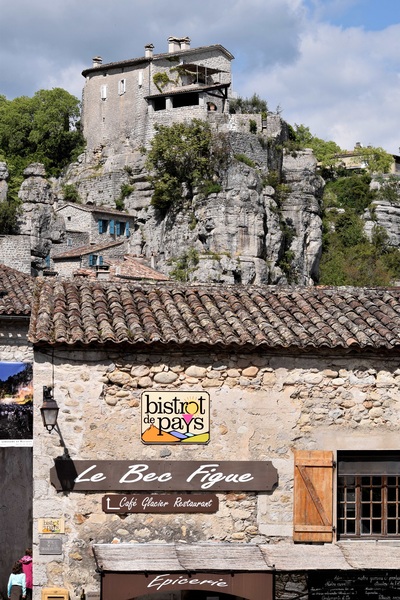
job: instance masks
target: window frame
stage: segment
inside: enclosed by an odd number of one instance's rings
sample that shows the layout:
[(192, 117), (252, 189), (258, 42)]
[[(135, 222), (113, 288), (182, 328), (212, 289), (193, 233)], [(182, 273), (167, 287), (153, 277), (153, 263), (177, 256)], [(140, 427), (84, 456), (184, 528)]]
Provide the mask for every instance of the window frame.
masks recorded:
[(126, 92), (126, 78), (125, 78), (118, 80), (118, 93), (120, 96), (125, 94)]
[(360, 540), (389, 539), (400, 539), (400, 451), (358, 451), (356, 452), (338, 452), (337, 471), (337, 536), (339, 540), (355, 539)]

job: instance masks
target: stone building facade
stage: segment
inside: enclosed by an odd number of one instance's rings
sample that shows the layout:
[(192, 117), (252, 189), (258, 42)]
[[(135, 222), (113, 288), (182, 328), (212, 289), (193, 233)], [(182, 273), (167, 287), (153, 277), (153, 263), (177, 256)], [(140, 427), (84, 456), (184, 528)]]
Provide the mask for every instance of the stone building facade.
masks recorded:
[[(399, 289), (381, 290), (220, 286), (125, 285), (46, 280), (38, 282), (30, 333), (35, 349), (35, 379), (36, 409), (34, 459), (34, 526), (35, 600), (43, 588), (65, 589), (73, 599), (82, 597), (121, 600), (163, 591), (159, 598), (192, 598), (198, 589), (219, 598), (223, 592), (250, 599), (307, 598), (315, 600), (344, 588), (351, 598), (377, 597), (398, 589), (400, 457), (398, 434), (400, 415), (399, 389), (400, 300)], [(38, 417), (43, 386), (51, 386), (59, 408), (58, 431), (48, 435)], [(46, 533), (37, 526), (43, 518), (62, 522), (61, 532)], [(203, 501), (216, 509), (205, 514), (201, 507), (188, 512), (187, 504)], [(208, 427), (198, 435), (200, 416), (208, 410)], [(42, 550), (52, 539), (58, 551), (50, 555)], [(178, 505), (179, 510), (159, 509), (163, 503)], [(193, 473), (182, 480), (182, 472), (191, 467)]]
[(154, 124), (159, 123), (170, 125), (176, 120), (191, 120), (195, 118), (205, 118), (207, 111), (228, 112), (228, 90), (231, 80), (230, 62), (234, 58), (222, 45), (216, 45), (191, 49), (189, 38), (172, 38), (168, 39), (168, 53), (154, 54), (152, 44), (146, 45), (144, 57), (104, 64), (99, 56), (94, 58), (92, 67), (82, 71), (85, 78), (82, 118), (83, 132), (87, 141), (88, 157), (93, 152), (120, 153), (144, 144), (152, 136)]

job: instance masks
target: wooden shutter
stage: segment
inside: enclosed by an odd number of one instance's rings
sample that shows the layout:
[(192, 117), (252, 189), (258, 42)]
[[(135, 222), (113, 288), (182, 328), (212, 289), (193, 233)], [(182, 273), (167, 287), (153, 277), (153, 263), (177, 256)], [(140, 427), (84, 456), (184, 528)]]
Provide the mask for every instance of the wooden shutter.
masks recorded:
[(293, 541), (298, 542), (331, 542), (333, 538), (333, 453), (329, 451), (295, 451), (294, 456), (295, 465), (294, 482), (294, 524)]

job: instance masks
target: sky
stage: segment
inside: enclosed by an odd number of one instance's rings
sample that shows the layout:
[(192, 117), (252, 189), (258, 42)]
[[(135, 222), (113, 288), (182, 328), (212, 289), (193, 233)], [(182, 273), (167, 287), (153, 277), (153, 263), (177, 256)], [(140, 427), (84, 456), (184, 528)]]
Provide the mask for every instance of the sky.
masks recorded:
[(235, 56), (232, 65), (233, 91), (245, 99), (255, 93), (267, 102), (270, 111), (279, 110), (283, 118), (293, 126), (302, 124), (310, 128), (312, 134), (326, 140), (333, 140), (343, 149), (352, 149), (356, 143), (381, 147), (394, 154), (400, 154), (400, 0), (217, 0), (73, 0), (0, 0), (0, 93), (10, 100), (18, 96), (31, 96), (38, 90), (62, 87), (80, 99), (84, 82), (81, 71), (91, 66), (93, 57), (100, 55), (106, 63), (143, 56), (146, 43), (154, 43), (156, 53), (166, 52), (168, 36), (190, 37), (192, 47), (221, 44)]

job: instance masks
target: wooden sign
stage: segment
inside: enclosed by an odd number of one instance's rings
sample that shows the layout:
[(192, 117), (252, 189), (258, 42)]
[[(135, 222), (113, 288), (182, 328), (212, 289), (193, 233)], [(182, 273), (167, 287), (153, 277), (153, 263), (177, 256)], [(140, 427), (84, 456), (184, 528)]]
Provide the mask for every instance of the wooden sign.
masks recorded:
[(146, 444), (182, 444), (186, 445), (201, 444), (207, 444), (210, 439), (210, 397), (208, 393), (203, 391), (168, 391), (158, 390), (143, 392), (141, 398), (141, 441)]
[(105, 572), (102, 579), (102, 600), (124, 600), (132, 597), (132, 589), (135, 593), (135, 597), (152, 594), (171, 594), (177, 591), (189, 590), (193, 592), (199, 589), (202, 593), (202, 597), (218, 597), (223, 594), (255, 600), (272, 600), (274, 596), (273, 591), (273, 573), (258, 573), (222, 572), (203, 572), (194, 574), (185, 572), (179, 573), (150, 573), (146, 574), (126, 573)]
[(206, 491), (271, 491), (278, 482), (278, 474), (271, 461), (107, 461), (98, 461), (55, 459), (55, 466), (50, 469), (50, 481), (58, 491), (151, 491)]
[(38, 527), (39, 533), (44, 534), (63, 534), (65, 531), (65, 527), (64, 518), (40, 518), (38, 521)]
[(102, 498), (102, 508), (104, 512), (117, 514), (132, 513), (216, 513), (219, 506), (219, 501), (217, 496), (213, 494), (184, 494), (180, 495), (176, 494), (168, 494), (148, 495), (144, 494), (126, 495), (107, 495)]

